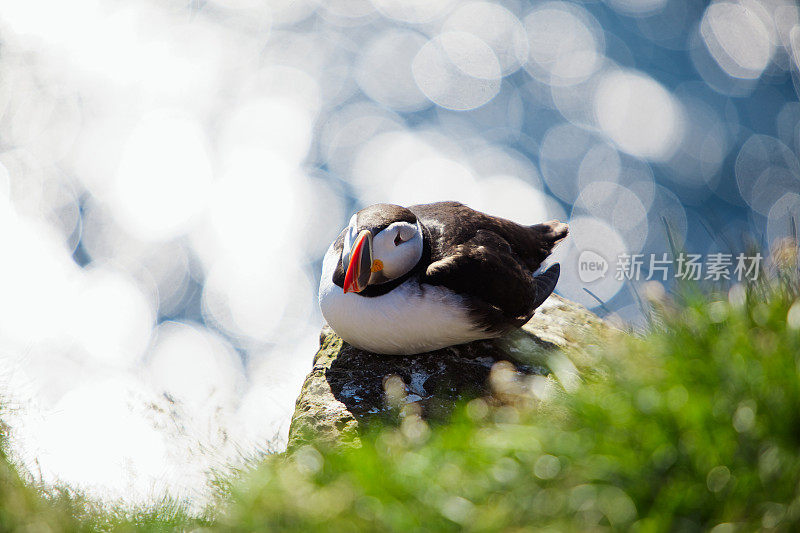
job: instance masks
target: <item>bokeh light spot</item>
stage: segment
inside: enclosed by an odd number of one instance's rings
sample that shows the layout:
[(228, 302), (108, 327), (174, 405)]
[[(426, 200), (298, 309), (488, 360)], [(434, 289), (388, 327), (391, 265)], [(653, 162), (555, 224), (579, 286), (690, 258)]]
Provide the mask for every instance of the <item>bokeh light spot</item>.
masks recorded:
[(622, 150), (634, 156), (655, 160), (662, 160), (671, 156), (680, 140), (683, 132), (683, 119), (681, 106), (665, 88), (645, 74), (636, 72), (614, 71), (606, 74), (599, 83), (595, 98), (595, 112), (599, 126), (608, 137)]
[(381, 34), (367, 44), (361, 55), (357, 68), (356, 78), (361, 88), (370, 98), (390, 108), (402, 111), (412, 111), (422, 109), (431, 104), (417, 85), (412, 72), (412, 61), (427, 40), (423, 35), (416, 32), (404, 30), (392, 30)]
[(446, 32), (426, 43), (418, 53), (413, 62), (412, 68), (415, 80), (422, 91), (431, 101), (444, 108), (456, 110), (470, 110), (485, 104), (493, 98), (500, 90), (501, 67), (497, 57), (492, 49), (482, 40), (469, 33), (463, 32)]
[(525, 68), (534, 78), (554, 86), (571, 85), (584, 81), (600, 67), (603, 61), (604, 41), (594, 18), (582, 8), (576, 5), (559, 2), (548, 2), (537, 7), (525, 17), (524, 24), (528, 35), (529, 47), (529, 57)]
[(724, 2), (713, 2), (705, 11), (700, 27), (700, 32), (707, 48), (721, 68), (729, 75), (736, 78), (752, 79), (759, 77), (767, 66), (774, 51), (769, 31), (762, 21), (753, 11), (754, 5), (746, 6), (740, 3)]
[(518, 69), (527, 60), (528, 48), (527, 35), (521, 22), (512, 12), (498, 4), (487, 2), (469, 2), (461, 5), (449, 15), (442, 28), (443, 32), (466, 32), (472, 34), (486, 42), (492, 49), (498, 59), (503, 76), (510, 74)]
[(115, 179), (113, 200), (118, 221), (133, 234), (144, 240), (161, 240), (176, 236), (186, 230), (191, 220), (200, 213), (205, 206), (211, 181), (211, 166), (206, 150), (206, 142), (199, 124), (191, 118), (172, 111), (156, 111), (144, 116), (131, 135), (125, 147)]

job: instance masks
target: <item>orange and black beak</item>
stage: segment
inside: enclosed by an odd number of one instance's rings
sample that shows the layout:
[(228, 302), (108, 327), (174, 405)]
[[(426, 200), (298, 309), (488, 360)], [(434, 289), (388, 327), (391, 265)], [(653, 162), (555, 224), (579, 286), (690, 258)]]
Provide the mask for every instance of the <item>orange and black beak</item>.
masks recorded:
[(343, 287), (344, 293), (353, 292), (360, 292), (368, 285), (372, 271), (373, 262), (372, 253), (372, 233), (368, 230), (362, 230), (357, 237), (349, 253), (349, 260), (347, 265), (344, 283)]

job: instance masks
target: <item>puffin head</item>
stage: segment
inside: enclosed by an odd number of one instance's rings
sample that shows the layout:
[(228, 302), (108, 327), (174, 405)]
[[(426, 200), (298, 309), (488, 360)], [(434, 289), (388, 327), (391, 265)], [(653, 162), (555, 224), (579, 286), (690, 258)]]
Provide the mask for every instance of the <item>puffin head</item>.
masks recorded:
[(403, 207), (391, 204), (376, 204), (363, 209), (352, 216), (345, 231), (341, 259), (342, 272), (344, 272), (343, 289), (345, 293), (363, 291), (367, 286), (385, 283), (405, 275), (417, 265), (423, 253), (423, 237), (422, 228), (415, 214)]

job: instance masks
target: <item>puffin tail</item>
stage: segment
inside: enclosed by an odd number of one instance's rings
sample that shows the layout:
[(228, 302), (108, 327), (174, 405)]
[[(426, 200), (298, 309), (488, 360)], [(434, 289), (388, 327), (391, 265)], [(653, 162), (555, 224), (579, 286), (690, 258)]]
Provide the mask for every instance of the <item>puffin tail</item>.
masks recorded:
[(548, 268), (544, 272), (534, 275), (533, 282), (535, 290), (535, 296), (532, 305), (532, 309), (536, 309), (551, 295), (555, 288), (560, 275), (560, 263), (555, 263)]
[[(569, 233), (568, 225), (557, 220), (553, 220), (529, 227), (534, 232), (536, 245), (536, 260), (541, 264), (552, 252), (555, 246), (559, 244)], [(535, 293), (532, 309), (538, 308), (554, 291), (560, 275), (560, 263), (555, 263), (547, 269), (534, 276), (533, 282)]]

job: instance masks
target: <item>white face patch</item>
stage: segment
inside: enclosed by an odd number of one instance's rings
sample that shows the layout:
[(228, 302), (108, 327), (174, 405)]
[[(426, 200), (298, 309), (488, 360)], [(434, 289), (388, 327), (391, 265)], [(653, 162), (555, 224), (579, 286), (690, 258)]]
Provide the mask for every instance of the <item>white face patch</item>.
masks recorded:
[(420, 260), (423, 250), (423, 242), (422, 231), (419, 223), (413, 224), (406, 222), (395, 222), (375, 235), (373, 239), (373, 257), (382, 263), (381, 276), (374, 276), (385, 282), (399, 277), (410, 271)]

